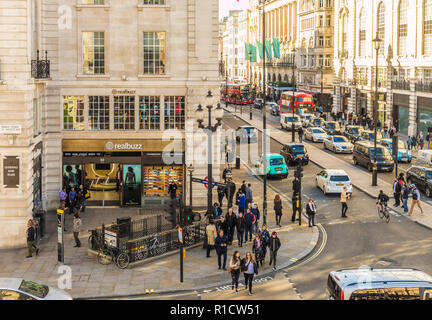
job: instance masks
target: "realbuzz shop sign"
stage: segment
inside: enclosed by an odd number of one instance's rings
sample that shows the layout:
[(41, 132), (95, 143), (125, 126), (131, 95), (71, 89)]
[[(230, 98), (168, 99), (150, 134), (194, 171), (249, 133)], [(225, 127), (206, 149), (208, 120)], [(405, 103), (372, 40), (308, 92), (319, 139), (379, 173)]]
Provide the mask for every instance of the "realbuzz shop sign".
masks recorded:
[(125, 150), (140, 151), (143, 149), (143, 145), (138, 143), (128, 143), (130, 142), (119, 143), (107, 142), (105, 146), (105, 149), (110, 151), (113, 150), (118, 150), (123, 151)]

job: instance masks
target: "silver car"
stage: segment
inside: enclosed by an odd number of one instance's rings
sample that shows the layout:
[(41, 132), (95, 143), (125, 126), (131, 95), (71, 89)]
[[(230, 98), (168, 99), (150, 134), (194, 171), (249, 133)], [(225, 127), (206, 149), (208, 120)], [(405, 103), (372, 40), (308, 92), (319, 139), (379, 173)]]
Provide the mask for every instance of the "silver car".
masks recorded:
[(328, 136), (325, 131), (321, 128), (315, 127), (310, 127), (305, 130), (305, 139), (308, 140), (315, 142), (323, 142)]
[(0, 278), (0, 300), (72, 300), (71, 295), (64, 291), (59, 289), (57, 289), (44, 285), (31, 281), (26, 280), (19, 278)]
[(335, 136), (329, 136), (325, 139), (324, 140), (324, 148), (332, 151), (335, 153), (353, 153), (353, 149), (354, 147), (345, 136), (337, 135)]

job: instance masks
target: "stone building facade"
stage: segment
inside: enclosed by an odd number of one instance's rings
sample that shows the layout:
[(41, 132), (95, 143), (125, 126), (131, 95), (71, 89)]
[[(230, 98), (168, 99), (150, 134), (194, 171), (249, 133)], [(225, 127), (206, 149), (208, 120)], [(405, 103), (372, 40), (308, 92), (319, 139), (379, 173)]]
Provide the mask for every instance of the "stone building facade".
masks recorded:
[(377, 37), (383, 41), (378, 54), (378, 118), (381, 123), (395, 124), (403, 135), (408, 135), (418, 134), (421, 130), (425, 136), (428, 127), (432, 127), (432, 88), (431, 84), (432, 68), (432, 1), (427, 0), (415, 1), (404, 0), (396, 1), (352, 1), (336, 0), (335, 5), (335, 21), (334, 78), (335, 97), (334, 102), (338, 110), (360, 114), (373, 114), (375, 82), (376, 51), (373, 46), (373, 39)]
[[(19, 157), (20, 183), (17, 188), (5, 188), (3, 176), (0, 186), (0, 247), (15, 247), (25, 244), (25, 222), (36, 208), (33, 204), (35, 196), (38, 207), (48, 210), (57, 208), (59, 190), (64, 186), (70, 188), (84, 183), (91, 191), (90, 205), (140, 206), (159, 205), (164, 202), (169, 181), (175, 180), (184, 196), (189, 193), (186, 165), (194, 163), (194, 176), (207, 177), (206, 162), (196, 163), (190, 147), (202, 142), (203, 137), (195, 134), (194, 112), (210, 89), (216, 96), (219, 90), (218, 45), (218, 1), (180, 0), (129, 1), (46, 0), (26, 1), (5, 1), (0, 13), (7, 23), (1, 25), (0, 58), (2, 62), (1, 79), (6, 83), (0, 85), (0, 124), (20, 124), (23, 132), (13, 136), (0, 134), (0, 167), (5, 163), (4, 157), (9, 155)], [(42, 79), (31, 74), (31, 60), (36, 58), (36, 50), (41, 50), (40, 58), (45, 60), (45, 50), (50, 64), (50, 75)], [(194, 185), (194, 205), (205, 205), (207, 191), (200, 185)], [(169, 141), (163, 140), (169, 130), (174, 130)], [(170, 154), (177, 157), (174, 163), (168, 162)], [(37, 176), (40, 190), (35, 194)], [(215, 165), (214, 175), (220, 173)]]

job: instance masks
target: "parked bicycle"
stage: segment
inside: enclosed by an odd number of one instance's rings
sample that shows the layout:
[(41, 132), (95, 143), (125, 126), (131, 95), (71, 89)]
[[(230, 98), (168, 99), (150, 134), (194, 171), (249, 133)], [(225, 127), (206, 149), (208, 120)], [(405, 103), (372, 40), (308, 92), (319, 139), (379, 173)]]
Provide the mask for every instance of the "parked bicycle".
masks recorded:
[(165, 243), (160, 243), (158, 238), (156, 237), (155, 237), (148, 242), (151, 243), (147, 246), (144, 245), (138, 248), (136, 248), (140, 251), (137, 253), (136, 258), (138, 260), (142, 260), (150, 256), (155, 256), (160, 255), (166, 252), (167, 251), (167, 247)]
[(123, 269), (128, 268), (130, 261), (129, 253), (128, 255), (127, 250), (122, 250), (118, 248), (110, 246), (102, 242), (101, 238), (97, 236), (96, 232), (93, 229), (88, 239), (88, 247), (93, 250), (98, 250), (97, 259), (99, 263), (103, 265), (107, 265), (113, 262), (117, 265), (118, 268)]
[(389, 223), (390, 219), (390, 215), (388, 205), (388, 203), (383, 201), (382, 200), (381, 205), (378, 205), (378, 208), (377, 208), (380, 219), (386, 218), (386, 222)]

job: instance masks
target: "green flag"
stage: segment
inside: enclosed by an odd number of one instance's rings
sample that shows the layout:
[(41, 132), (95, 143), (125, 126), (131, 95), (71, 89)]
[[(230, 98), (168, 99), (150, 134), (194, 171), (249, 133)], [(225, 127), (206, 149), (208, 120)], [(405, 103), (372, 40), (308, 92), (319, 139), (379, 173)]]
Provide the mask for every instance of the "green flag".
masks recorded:
[(249, 55), (250, 51), (249, 44), (245, 42), (245, 60), (248, 61), (249, 59)]
[(252, 54), (251, 58), (251, 62), (257, 62), (257, 51), (256, 47), (251, 44), (249, 44), (249, 49)]
[(266, 55), (269, 60), (272, 60), (273, 59), (272, 54), (271, 43), (267, 40), (265, 40), (265, 45)]
[(257, 43), (258, 50), (260, 58), (261, 59), (263, 59), (263, 44), (258, 41), (256, 41)]
[(280, 59), (280, 44), (278, 40), (274, 36), (273, 39), (273, 45), (274, 57)]

